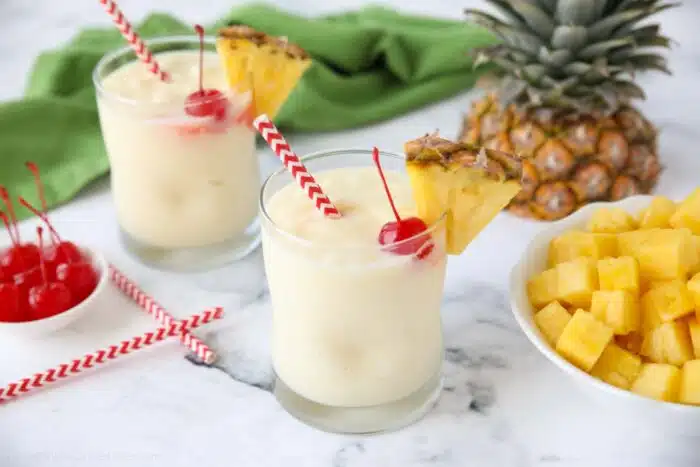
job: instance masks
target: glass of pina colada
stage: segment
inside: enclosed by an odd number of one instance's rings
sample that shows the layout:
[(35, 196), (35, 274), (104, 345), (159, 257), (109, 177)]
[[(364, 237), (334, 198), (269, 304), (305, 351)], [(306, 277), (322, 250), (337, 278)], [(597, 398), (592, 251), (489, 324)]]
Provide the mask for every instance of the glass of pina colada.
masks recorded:
[[(167, 72), (169, 79), (161, 79), (139, 60), (129, 46), (112, 52), (102, 58), (93, 73), (102, 132), (111, 170), (111, 186), (123, 242), (128, 251), (147, 264), (164, 269), (186, 271), (206, 270), (243, 257), (260, 243), (257, 195), (261, 181), (255, 147), (255, 132), (251, 125), (255, 111), (275, 114), (308, 65), (308, 56), (298, 47), (243, 27), (222, 29), (216, 38), (205, 37), (202, 28), (196, 27), (198, 35), (158, 38), (145, 42), (161, 68)], [(266, 66), (287, 72), (285, 77), (259, 93), (260, 76), (270, 76)], [(255, 54), (271, 55), (276, 52), (280, 59), (264, 61), (254, 58)]]
[(440, 309), (448, 254), (458, 254), (520, 189), (517, 158), (490, 151), (481, 151), (431, 135), (406, 143), (404, 155), (364, 150), (345, 150), (315, 153), (302, 159), (305, 165), (341, 214), (340, 218), (324, 217), (284, 170), (272, 174), (262, 186), (261, 201), (263, 250), (273, 309), (272, 352), (276, 380), (274, 394), (285, 409), (300, 420), (324, 430), (347, 433), (370, 433), (398, 428), (421, 418), (436, 402), (441, 391), (443, 348)]

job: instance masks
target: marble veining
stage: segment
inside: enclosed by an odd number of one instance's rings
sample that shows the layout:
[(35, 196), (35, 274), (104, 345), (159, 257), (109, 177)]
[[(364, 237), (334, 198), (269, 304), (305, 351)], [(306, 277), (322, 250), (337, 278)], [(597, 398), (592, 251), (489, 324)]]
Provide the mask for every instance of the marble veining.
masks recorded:
[[(445, 341), (444, 388), (435, 409), (420, 422), (399, 431), (371, 437), (331, 435), (309, 428), (284, 413), (270, 393), (272, 377), (269, 349), (270, 306), (260, 250), (241, 262), (218, 271), (183, 276), (152, 271), (126, 255), (119, 244), (108, 181), (99, 182), (53, 214), (54, 223), (64, 236), (103, 250), (107, 257), (179, 317), (219, 304), (226, 309), (225, 319), (197, 331), (221, 356), (211, 368), (192, 360), (177, 342), (164, 344), (0, 407), (0, 467), (206, 466), (385, 467), (697, 467), (700, 463), (697, 439), (666, 436), (662, 430), (647, 432), (608, 415), (530, 345), (511, 316), (507, 294), (507, 275), (529, 239), (544, 226), (501, 215), (479, 236), (461, 257), (450, 258), (442, 311)], [(639, 77), (649, 98), (639, 106), (661, 129), (661, 152), (666, 168), (657, 191), (671, 197), (681, 197), (697, 185), (700, 161), (695, 148), (700, 137), (700, 42), (696, 29), (700, 4), (688, 1), (680, 8), (660, 15), (664, 29), (680, 44), (669, 53), (673, 77), (651, 75)], [(3, 0), (0, 4), (0, 52), (3, 77), (0, 100), (20, 97), (28, 69), (37, 53), (69, 40), (80, 27), (110, 24), (97, 2), (70, 2)], [(155, 327), (152, 320), (114, 290), (109, 306), (51, 338), (39, 341), (0, 340), (0, 385)], [(455, 135), (473, 93), (467, 93), (372, 127), (327, 134), (291, 135), (290, 141), (300, 154), (333, 147), (366, 147), (370, 142), (397, 152), (403, 141), (438, 127), (447, 136)], [(120, 5), (136, 23), (150, 11), (168, 11), (194, 22), (209, 22), (240, 0), (185, 1), (121, 0)], [(383, 3), (409, 11), (459, 18), (464, 7), (481, 5), (480, 0), (388, 0)], [(277, 5), (313, 14), (358, 7), (357, 1), (273, 0)], [(264, 175), (280, 163), (263, 147), (258, 148)]]

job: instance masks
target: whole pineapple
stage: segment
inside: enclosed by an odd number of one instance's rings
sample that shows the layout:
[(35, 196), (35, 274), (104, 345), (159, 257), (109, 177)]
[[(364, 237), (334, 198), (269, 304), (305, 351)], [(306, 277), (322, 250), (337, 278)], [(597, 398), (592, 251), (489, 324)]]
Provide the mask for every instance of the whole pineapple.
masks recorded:
[(498, 88), (473, 105), (471, 113), (465, 117), (460, 137), (463, 142), (518, 154), (524, 158), (522, 190), (508, 206), (508, 210), (519, 215), (545, 220), (555, 220), (565, 217), (586, 203), (597, 200), (617, 200), (634, 194), (647, 193), (653, 189), (662, 170), (657, 153), (657, 129), (629, 102), (646, 97), (643, 91), (633, 80), (637, 71), (656, 70), (671, 74), (657, 48), (667, 48), (671, 41), (660, 33), (658, 24), (639, 24), (644, 19), (675, 5), (659, 0), (485, 0), (502, 14), (502, 20), (487, 12), (473, 9), (465, 10), (469, 18), (490, 30), (503, 41), (499, 45), (479, 50), (477, 63), (491, 63), (503, 72)]

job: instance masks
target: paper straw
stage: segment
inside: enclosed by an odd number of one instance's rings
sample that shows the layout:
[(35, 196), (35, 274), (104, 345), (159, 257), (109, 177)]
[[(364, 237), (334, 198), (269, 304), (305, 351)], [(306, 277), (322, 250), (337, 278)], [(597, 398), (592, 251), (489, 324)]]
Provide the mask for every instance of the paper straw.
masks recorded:
[[(113, 282), (122, 292), (128, 296), (145, 311), (151, 315), (161, 324), (165, 326), (169, 326), (177, 320), (163, 307), (150, 296), (144, 292), (131, 280), (123, 273), (117, 269), (114, 265), (110, 264), (109, 269), (110, 277)], [(208, 364), (212, 364), (216, 359), (216, 354), (203, 342), (198, 338), (186, 330), (180, 334), (180, 341), (192, 351), (199, 359)]]
[(125, 17), (117, 5), (113, 0), (99, 0), (105, 10), (111, 17), (113, 21), (123, 36), (131, 46), (137, 56), (142, 62), (148, 66), (149, 71), (158, 76), (163, 81), (169, 81), (169, 74), (161, 68), (151, 52), (140, 37), (134, 30), (131, 24)]
[(85, 355), (68, 363), (64, 363), (45, 371), (9, 384), (0, 390), (0, 404), (22, 395), (34, 391), (61, 380), (81, 373), (86, 370), (100, 366), (141, 349), (148, 347), (171, 337), (221, 318), (223, 314), (223, 308), (217, 308), (212, 310), (208, 310), (181, 321), (175, 322), (166, 327), (160, 328), (153, 332), (147, 332), (139, 336), (123, 341), (118, 345), (113, 345)]
[(307, 194), (309, 198), (313, 201), (317, 209), (323, 213), (326, 217), (333, 218), (337, 218), (342, 217), (338, 209), (333, 204), (310, 173), (302, 163), (299, 158), (291, 149), (288, 143), (279, 131), (271, 121), (266, 114), (262, 114), (255, 119), (253, 124), (256, 129), (262, 136), (273, 151), (283, 163), (286, 169), (288, 169), (299, 185)]

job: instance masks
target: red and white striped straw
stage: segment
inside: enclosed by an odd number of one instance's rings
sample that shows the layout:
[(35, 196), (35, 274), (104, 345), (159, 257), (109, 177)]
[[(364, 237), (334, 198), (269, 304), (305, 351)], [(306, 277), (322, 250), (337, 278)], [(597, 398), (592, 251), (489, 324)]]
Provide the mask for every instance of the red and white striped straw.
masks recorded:
[[(157, 302), (151, 297), (144, 292), (132, 281), (110, 263), (109, 268), (110, 277), (114, 284), (124, 293), (128, 296), (145, 311), (154, 317), (156, 321), (165, 326), (170, 326), (177, 320), (171, 315)], [(216, 359), (216, 354), (203, 342), (198, 338), (186, 330), (180, 334), (180, 341), (192, 351), (199, 359), (208, 364), (213, 363)]]
[(253, 124), (256, 129), (262, 136), (273, 151), (283, 163), (285, 168), (289, 170), (300, 186), (314, 203), (317, 209), (323, 213), (326, 217), (333, 218), (340, 218), (341, 214), (321, 188), (314, 178), (302, 163), (299, 158), (291, 149), (288, 143), (266, 114), (262, 114), (255, 119)]
[(223, 309), (217, 308), (212, 310), (208, 310), (181, 321), (175, 322), (168, 326), (160, 328), (153, 332), (148, 332), (128, 340), (123, 341), (118, 345), (112, 345), (106, 348), (97, 350), (69, 363), (64, 363), (45, 371), (9, 384), (0, 390), (0, 403), (6, 402), (21, 395), (28, 393), (82, 372), (107, 363), (146, 347), (165, 340), (169, 337), (179, 335), (183, 332), (199, 327), (223, 316)]
[(111, 16), (113, 21), (123, 36), (131, 46), (138, 58), (149, 67), (149, 71), (158, 76), (163, 81), (169, 81), (169, 75), (166, 71), (162, 70), (159, 64), (155, 59), (152, 54), (138, 34), (134, 30), (131, 24), (125, 17), (117, 5), (113, 0), (99, 0), (107, 13)]

